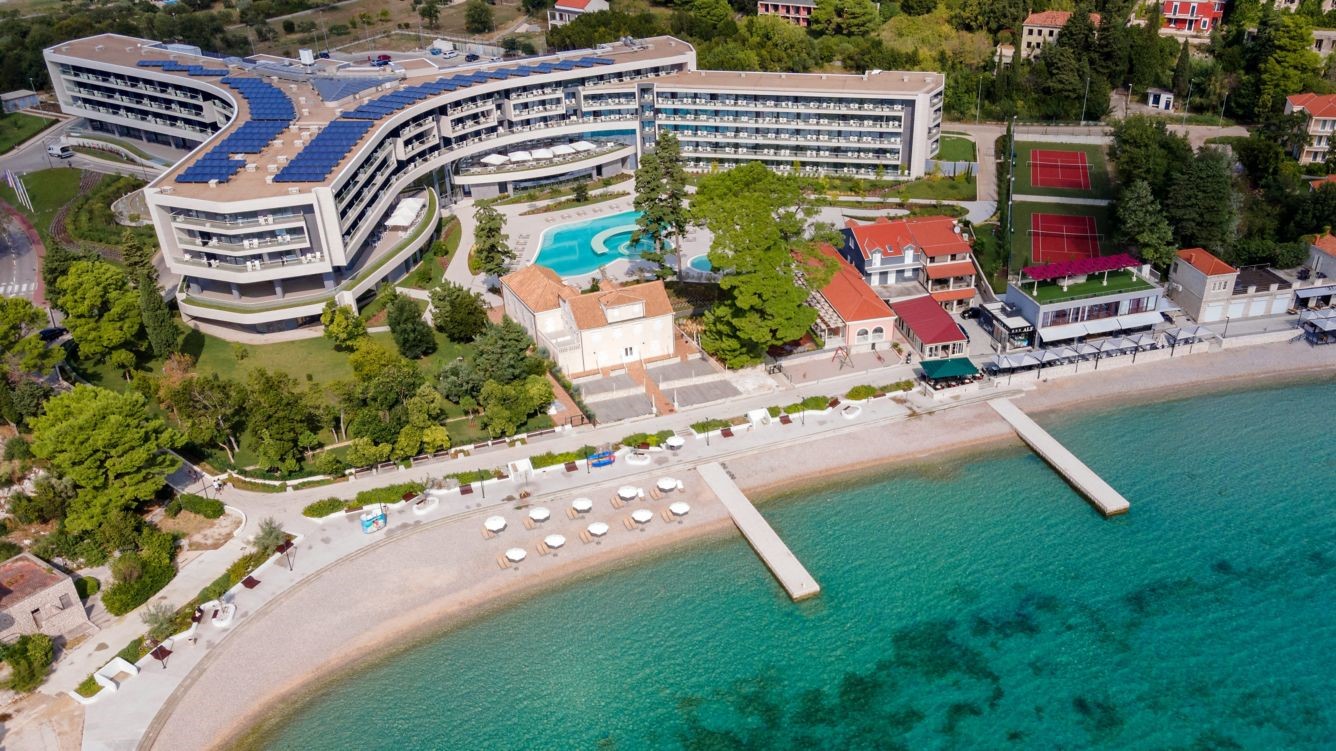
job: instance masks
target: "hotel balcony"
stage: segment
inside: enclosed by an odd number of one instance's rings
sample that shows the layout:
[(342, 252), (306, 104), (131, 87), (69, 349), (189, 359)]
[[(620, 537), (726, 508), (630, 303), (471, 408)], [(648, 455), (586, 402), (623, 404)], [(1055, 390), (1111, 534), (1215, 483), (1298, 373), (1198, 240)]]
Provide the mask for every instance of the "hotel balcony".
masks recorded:
[(656, 104), (661, 107), (688, 107), (695, 106), (715, 108), (736, 108), (761, 109), (769, 111), (782, 110), (792, 110), (803, 112), (818, 110), (849, 112), (903, 112), (904, 106), (899, 104), (889, 105), (878, 103), (850, 102), (836, 99), (827, 100), (796, 101), (777, 99), (708, 99), (694, 96), (676, 97), (660, 93)]
[(172, 223), (181, 227), (206, 230), (217, 233), (249, 233), (258, 227), (288, 228), (305, 226), (305, 220), (300, 212), (275, 212), (264, 215), (241, 219), (208, 219), (187, 214), (173, 214), (171, 219)]

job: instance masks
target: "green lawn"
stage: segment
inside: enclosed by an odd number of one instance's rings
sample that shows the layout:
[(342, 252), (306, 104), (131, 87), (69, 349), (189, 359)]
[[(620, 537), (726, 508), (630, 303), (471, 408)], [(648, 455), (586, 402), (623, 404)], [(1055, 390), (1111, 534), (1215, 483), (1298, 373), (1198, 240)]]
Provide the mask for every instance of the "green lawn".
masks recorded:
[(944, 135), (940, 140), (938, 160), (947, 161), (975, 161), (976, 156), (975, 145), (972, 141), (964, 137)]
[(1127, 271), (1116, 271), (1108, 273), (1107, 282), (1103, 274), (1092, 275), (1085, 281), (1068, 285), (1065, 290), (1058, 281), (1040, 283), (1036, 289), (1033, 283), (1022, 284), (1023, 288), (1027, 294), (1042, 304), (1078, 299), (1098, 295), (1126, 292), (1150, 289), (1153, 285)]
[(1031, 216), (1036, 213), (1066, 215), (1091, 216), (1095, 218), (1097, 232), (1103, 235), (1101, 243), (1101, 254), (1106, 255), (1117, 250), (1108, 239), (1113, 227), (1108, 206), (1084, 206), (1080, 205), (1015, 202), (1013, 206), (1013, 222), (1014, 230), (1011, 249), (1012, 255), (1011, 269), (1013, 273), (1032, 262), (1030, 229), (1031, 225)]
[(44, 234), (48, 232), (53, 216), (59, 208), (75, 198), (79, 192), (80, 170), (67, 167), (62, 167), (33, 172), (23, 176), (23, 181), (35, 211), (30, 212), (20, 204), (14, 191), (6, 182), (0, 180), (0, 197), (28, 216), (39, 231)]
[(16, 112), (0, 117), (0, 153), (7, 153), (55, 123), (55, 119), (40, 117), (20, 112)]
[(994, 292), (1000, 295), (1004, 292), (1006, 285), (1003, 248), (1001, 240), (996, 234), (999, 227), (997, 223), (978, 224), (973, 228), (976, 239), (974, 244), (975, 256), (993, 288)]
[[(1065, 196), (1095, 198), (1113, 198), (1113, 191), (1103, 146), (1092, 144), (1072, 144), (1029, 142), (1017, 141), (1016, 146), (1015, 193), (1023, 195), (1058, 196)], [(1090, 166), (1090, 190), (1043, 187), (1037, 187), (1031, 184), (1030, 154), (1034, 149), (1058, 151), (1079, 151), (1085, 153), (1087, 162)]]
[(971, 177), (930, 177), (904, 184), (892, 191), (889, 195), (903, 199), (924, 199), (973, 201), (977, 195), (975, 178)]
[(138, 166), (138, 163), (132, 161), (112, 151), (80, 146), (75, 146), (71, 149), (76, 153), (81, 154), (89, 157), (131, 166)]

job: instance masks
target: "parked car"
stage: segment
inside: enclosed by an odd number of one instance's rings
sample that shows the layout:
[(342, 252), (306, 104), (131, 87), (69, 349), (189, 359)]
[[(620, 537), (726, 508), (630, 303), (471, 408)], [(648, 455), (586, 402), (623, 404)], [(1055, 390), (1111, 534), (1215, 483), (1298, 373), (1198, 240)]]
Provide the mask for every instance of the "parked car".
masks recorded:
[(465, 62), (474, 62), (481, 58), (476, 54), (470, 53), (465, 56)]
[(57, 340), (68, 333), (67, 329), (63, 327), (51, 327), (40, 330), (38, 334), (40, 339), (45, 342), (52, 342)]
[(975, 319), (980, 317), (981, 311), (978, 307), (972, 306), (962, 311), (960, 315), (962, 319)]
[(378, 56), (375, 60), (388, 63), (392, 60), (391, 56), (387, 54), (382, 54)]
[(327, 51), (322, 51), (318, 53), (317, 57), (321, 59), (329, 59), (331, 54)]
[(446, 59), (454, 58), (459, 56), (458, 52), (454, 50), (447, 50), (442, 53), (442, 57)]

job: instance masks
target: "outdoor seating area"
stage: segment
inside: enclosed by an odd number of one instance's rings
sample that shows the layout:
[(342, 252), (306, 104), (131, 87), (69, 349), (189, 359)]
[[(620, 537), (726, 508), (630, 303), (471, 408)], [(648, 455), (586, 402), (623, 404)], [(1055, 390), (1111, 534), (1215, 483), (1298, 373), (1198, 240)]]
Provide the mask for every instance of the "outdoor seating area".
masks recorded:
[[(985, 371), (995, 375), (1002, 372), (1014, 373), (1050, 367), (1123, 356), (1135, 357), (1140, 352), (1156, 350), (1164, 346), (1153, 334), (1136, 334), (1125, 337), (1113, 337), (1106, 339), (1012, 354), (995, 355), (984, 367)], [(1185, 332), (1181, 335), (1186, 339), (1191, 335)], [(1201, 327), (1187, 327), (1195, 330)]]
[(1336, 343), (1336, 308), (1326, 308), (1322, 309), (1306, 310), (1301, 313), (1299, 323), (1305, 340), (1311, 345), (1322, 345)]
[(938, 391), (972, 384), (983, 380), (983, 376), (968, 358), (961, 357), (947, 359), (925, 360), (920, 363), (921, 374), (920, 379), (934, 391)]

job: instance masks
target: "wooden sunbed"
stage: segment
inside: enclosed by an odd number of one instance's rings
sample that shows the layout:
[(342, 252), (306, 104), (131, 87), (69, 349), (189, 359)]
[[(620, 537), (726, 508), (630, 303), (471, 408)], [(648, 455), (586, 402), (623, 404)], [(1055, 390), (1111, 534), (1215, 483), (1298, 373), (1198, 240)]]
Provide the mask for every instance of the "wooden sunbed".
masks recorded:
[(499, 554), (497, 558), (498, 565), (502, 569), (508, 569), (511, 565), (509, 561), (504, 554)]
[(619, 509), (624, 508), (625, 504), (620, 498), (620, 497), (614, 494), (611, 499), (611, 503), (614, 509)]
[(631, 517), (628, 516), (623, 518), (623, 523), (625, 527), (629, 530), (634, 531), (637, 525)]
[(676, 522), (680, 520), (672, 514), (670, 510), (666, 508), (661, 510), (661, 516), (665, 522), (671, 523)]
[(483, 538), (486, 539), (492, 539), (496, 537), (496, 534), (485, 528), (482, 530)]
[(591, 534), (586, 530), (581, 530), (579, 536), (583, 543), (588, 544), (592, 542), (593, 538)]
[(568, 507), (567, 512), (568, 518), (572, 519), (576, 519), (580, 514), (573, 508)]
[(653, 487), (655, 488), (651, 488), (650, 495), (655, 500), (660, 500), (664, 495), (659, 491), (657, 487)]
[(534, 529), (536, 525), (534, 521), (530, 518), (526, 516), (523, 523), (526, 529), (530, 530)]

